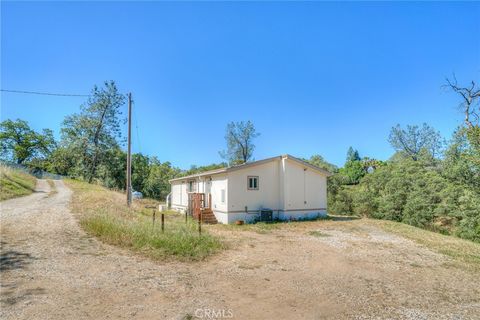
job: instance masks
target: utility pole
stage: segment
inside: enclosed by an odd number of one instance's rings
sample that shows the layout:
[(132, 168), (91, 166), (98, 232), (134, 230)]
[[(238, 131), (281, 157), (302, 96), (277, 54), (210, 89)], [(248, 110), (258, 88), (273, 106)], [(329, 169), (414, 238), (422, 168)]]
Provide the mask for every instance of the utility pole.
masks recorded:
[(127, 205), (130, 207), (132, 201), (131, 178), (131, 124), (132, 104), (131, 93), (129, 93), (128, 96), (128, 141), (127, 162), (126, 182), (127, 200)]

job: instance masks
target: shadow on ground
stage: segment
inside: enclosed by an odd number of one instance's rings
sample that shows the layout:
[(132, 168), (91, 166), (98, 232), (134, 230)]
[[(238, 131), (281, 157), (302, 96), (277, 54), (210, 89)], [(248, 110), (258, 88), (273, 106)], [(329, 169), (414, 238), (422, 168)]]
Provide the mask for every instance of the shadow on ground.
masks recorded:
[(328, 216), (329, 220), (334, 221), (349, 221), (361, 219), (359, 217), (351, 216)]
[(4, 272), (4, 271), (23, 268), (31, 262), (35, 258), (28, 253), (26, 253), (14, 250), (5, 250), (6, 241), (1, 243), (0, 264), (0, 272)]

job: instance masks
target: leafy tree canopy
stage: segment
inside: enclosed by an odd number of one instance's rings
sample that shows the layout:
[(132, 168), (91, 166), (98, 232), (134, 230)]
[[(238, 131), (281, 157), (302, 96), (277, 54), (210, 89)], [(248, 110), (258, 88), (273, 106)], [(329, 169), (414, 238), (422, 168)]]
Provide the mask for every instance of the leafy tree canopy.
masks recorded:
[(252, 159), (255, 148), (254, 139), (258, 137), (260, 134), (256, 132), (256, 129), (251, 121), (242, 121), (238, 122), (232, 122), (227, 125), (225, 137), (227, 145), (227, 149), (220, 152), (221, 157), (228, 161), (230, 165), (241, 164), (250, 161)]
[(98, 178), (97, 173), (99, 166), (108, 166), (109, 157), (119, 148), (121, 135), (120, 125), (123, 120), (121, 109), (125, 101), (125, 96), (119, 93), (114, 81), (105, 82), (103, 87), (94, 87), (90, 97), (87, 102), (80, 107), (80, 113), (65, 117), (61, 131), (62, 135), (61, 144), (71, 152), (76, 158), (76, 166), (75, 171), (82, 177), (90, 182), (94, 179)]
[(356, 150), (351, 147), (350, 146), (347, 152), (347, 155), (346, 162), (358, 161), (360, 160), (360, 156), (358, 150)]
[(405, 129), (398, 125), (392, 128), (388, 140), (392, 147), (398, 152), (402, 153), (407, 156), (412, 158), (414, 160), (418, 160), (423, 155), (428, 155), (434, 158), (438, 157), (441, 153), (445, 143), (439, 132), (424, 123), (421, 127), (414, 125), (408, 125)]
[(26, 121), (18, 119), (15, 121), (8, 119), (0, 123), (0, 144), (2, 151), (2, 157), (4, 160), (13, 161), (19, 164), (25, 164), (33, 159), (42, 160), (48, 157), (56, 147), (56, 144), (53, 136), (53, 132), (49, 129), (43, 129), (42, 133), (32, 130)]
[(337, 166), (326, 161), (322, 156), (317, 154), (312, 156), (308, 159), (302, 159), (305, 161), (311, 163), (311, 164), (323, 169), (324, 169), (332, 173), (333, 173), (339, 170)]

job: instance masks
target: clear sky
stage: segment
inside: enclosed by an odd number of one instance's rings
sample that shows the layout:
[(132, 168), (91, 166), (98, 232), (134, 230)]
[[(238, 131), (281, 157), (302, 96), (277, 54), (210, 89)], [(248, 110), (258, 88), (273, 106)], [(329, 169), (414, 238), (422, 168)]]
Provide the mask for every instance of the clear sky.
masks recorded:
[[(224, 148), (224, 129), (229, 121), (252, 120), (261, 134), (257, 140), (256, 159), (287, 153), (300, 157), (320, 154), (337, 165), (343, 164), (348, 146), (356, 147), (361, 155), (386, 159), (393, 153), (386, 139), (392, 126), (428, 122), (448, 138), (462, 120), (456, 95), (441, 88), (445, 78), (455, 72), (459, 81), (464, 82), (480, 78), (480, 4), (471, 2), (408, 3), (376, 2), (323, 3), (309, 2), (178, 2), (74, 2), (54, 2), (38, 3), (1, 1), (1, 88), (9, 89), (88, 94), (94, 84), (100, 84), (105, 80), (115, 80), (122, 92), (132, 92), (134, 100), (133, 150), (158, 157), (182, 168), (222, 161), (217, 152)], [(84, 98), (35, 96), (1, 93), (1, 119), (16, 118), (26, 119), (34, 129), (51, 128), (58, 135), (63, 116), (76, 112)]]

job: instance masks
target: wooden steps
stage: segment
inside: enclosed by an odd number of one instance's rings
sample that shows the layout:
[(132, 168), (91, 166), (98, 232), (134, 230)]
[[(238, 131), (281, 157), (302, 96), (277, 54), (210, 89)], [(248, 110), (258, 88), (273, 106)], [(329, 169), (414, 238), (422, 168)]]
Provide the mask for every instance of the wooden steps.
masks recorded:
[[(202, 223), (209, 224), (217, 224), (218, 222), (213, 212), (210, 208), (203, 208), (205, 209), (201, 209), (202, 215)], [(198, 219), (198, 217), (195, 218)]]

